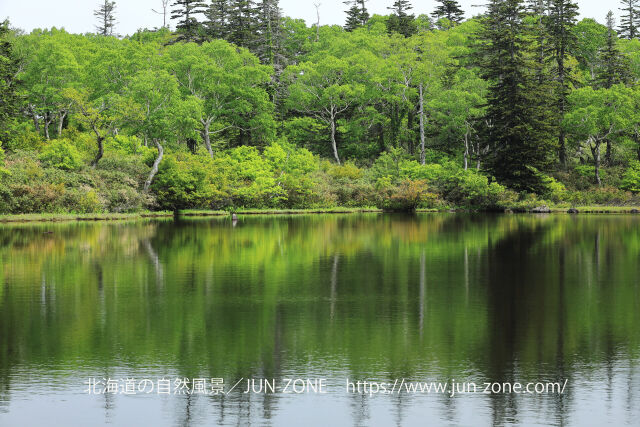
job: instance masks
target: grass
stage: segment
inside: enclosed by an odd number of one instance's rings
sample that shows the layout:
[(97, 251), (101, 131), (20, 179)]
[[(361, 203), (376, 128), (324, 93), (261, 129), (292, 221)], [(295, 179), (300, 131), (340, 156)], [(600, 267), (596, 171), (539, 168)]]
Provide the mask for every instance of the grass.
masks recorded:
[[(574, 208), (578, 210), (578, 213), (588, 213), (592, 214), (595, 213), (632, 213), (633, 209), (640, 211), (640, 207), (628, 206), (578, 206)], [(551, 207), (550, 209), (552, 213), (565, 213), (570, 209), (565, 207), (563, 208), (557, 208)]]
[(169, 217), (173, 216), (173, 212), (161, 211), (159, 212), (121, 213), (101, 213), (79, 214), (66, 213), (64, 214), (50, 214), (52, 213), (39, 214), (0, 215), (0, 223), (21, 222), (50, 222), (73, 221), (105, 221), (126, 220), (146, 218), (150, 218)]
[(239, 215), (276, 215), (305, 214), (327, 214), (354, 213), (377, 212), (382, 212), (381, 210), (373, 207), (365, 208), (344, 208), (337, 207), (333, 208), (323, 208), (301, 209), (239, 209), (234, 212)]
[[(52, 214), (48, 213), (40, 214), (0, 215), (0, 223), (41, 222), (86, 221), (105, 221), (134, 220), (138, 219), (172, 217), (174, 212), (166, 211), (157, 212), (123, 213), (63, 214)], [(342, 214), (365, 213), (379, 213), (383, 211), (374, 207), (362, 208), (337, 208), (297, 209), (246, 209), (242, 208), (234, 211), (208, 210), (186, 210), (180, 211), (180, 215), (187, 217), (203, 217), (228, 216), (234, 213), (238, 215), (284, 215), (307, 214)], [(632, 213), (633, 208), (640, 211), (640, 207), (624, 206), (582, 206), (576, 208), (579, 214), (596, 214), (600, 213), (611, 214), (623, 214)], [(550, 207), (551, 213), (567, 213), (568, 207)], [(428, 209), (418, 209), (417, 213), (440, 212), (445, 212), (448, 210)]]
[(225, 216), (230, 215), (230, 213), (226, 211), (214, 210), (198, 210), (192, 209), (194, 210), (183, 210), (178, 213), (183, 216)]
[[(43, 222), (84, 221), (106, 221), (129, 220), (148, 218), (153, 218), (172, 217), (174, 214), (170, 211), (161, 211), (159, 212), (121, 213), (105, 213), (75, 214), (71, 213), (55, 214), (50, 213), (36, 214), (0, 215), (0, 223)], [(323, 208), (321, 209), (239, 209), (232, 212), (241, 215), (279, 215), (302, 214), (339, 213), (349, 213), (382, 212), (374, 208)], [(186, 217), (199, 217), (230, 216), (232, 211), (210, 210), (183, 210), (178, 213)]]

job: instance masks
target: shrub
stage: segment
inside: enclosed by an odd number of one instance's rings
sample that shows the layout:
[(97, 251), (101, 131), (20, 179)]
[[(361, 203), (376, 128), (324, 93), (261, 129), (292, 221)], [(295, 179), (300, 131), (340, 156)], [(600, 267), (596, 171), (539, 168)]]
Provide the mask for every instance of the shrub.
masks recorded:
[(76, 192), (65, 205), (69, 207), (72, 212), (79, 213), (94, 213), (103, 211), (103, 206), (97, 193), (94, 189), (87, 189), (83, 191)]
[(555, 203), (559, 203), (566, 200), (568, 195), (567, 189), (564, 184), (549, 176), (539, 173), (540, 177), (541, 185), (543, 190), (542, 195)]
[(397, 148), (393, 148), (387, 152), (383, 152), (375, 161), (369, 171), (369, 173), (373, 181), (376, 181), (381, 178), (388, 177), (394, 181), (394, 183), (398, 183), (402, 181), (404, 177), (401, 171), (401, 165), (405, 165), (409, 160), (409, 156), (401, 149)]
[(623, 205), (629, 203), (632, 199), (632, 194), (614, 187), (604, 186), (600, 188), (595, 188), (585, 191), (580, 191), (568, 192), (566, 199), (568, 201), (575, 206), (598, 205)]
[(44, 164), (53, 167), (64, 170), (71, 171), (80, 169), (82, 165), (82, 157), (76, 147), (70, 143), (70, 141), (64, 139), (60, 139), (52, 142), (44, 148), (39, 158)]
[(335, 180), (342, 181), (353, 181), (361, 179), (364, 175), (364, 171), (351, 162), (347, 161), (341, 165), (334, 164), (327, 161), (324, 161), (322, 164), (323, 169), (325, 169), (330, 177)]
[(227, 199), (229, 195), (219, 190), (210, 171), (214, 169), (210, 166), (206, 167), (203, 163), (204, 159), (198, 159), (191, 155), (188, 162), (174, 156), (166, 155), (153, 182), (152, 188), (157, 197), (159, 208), (173, 210), (192, 208), (212, 208), (223, 199)]
[(625, 171), (623, 175), (621, 186), (622, 189), (636, 193), (640, 192), (640, 162), (634, 160)]
[(156, 150), (149, 147), (145, 147), (142, 142), (138, 137), (125, 135), (120, 134), (114, 137), (107, 138), (104, 143), (106, 153), (113, 151), (130, 155), (150, 151), (155, 154)]
[(431, 199), (433, 195), (427, 191), (427, 185), (425, 181), (419, 180), (406, 180), (397, 185), (390, 184), (387, 179), (383, 178), (378, 183), (379, 194), (376, 205), (378, 208), (390, 211), (400, 211), (409, 212), (414, 211), (427, 199)]
[(440, 174), (435, 181), (436, 188), (445, 200), (455, 205), (460, 206), (488, 208), (493, 208), (500, 207), (514, 198), (514, 194), (505, 188), (497, 183), (493, 183), (489, 184), (488, 178), (474, 170), (469, 169), (465, 170), (452, 163), (448, 163), (443, 166)]
[(307, 208), (311, 207), (319, 202), (319, 196), (315, 190), (316, 184), (312, 174), (318, 170), (318, 161), (309, 150), (294, 147), (284, 141), (269, 145), (264, 151), (264, 157), (277, 186), (282, 189), (283, 198), (275, 198), (271, 201), (276, 204), (281, 203), (291, 208)]
[(32, 150), (38, 148), (42, 143), (42, 139), (38, 132), (34, 132), (32, 123), (14, 121), (10, 123), (10, 128), (7, 134), (10, 138), (5, 141), (5, 148), (13, 151), (25, 149), (26, 150)]

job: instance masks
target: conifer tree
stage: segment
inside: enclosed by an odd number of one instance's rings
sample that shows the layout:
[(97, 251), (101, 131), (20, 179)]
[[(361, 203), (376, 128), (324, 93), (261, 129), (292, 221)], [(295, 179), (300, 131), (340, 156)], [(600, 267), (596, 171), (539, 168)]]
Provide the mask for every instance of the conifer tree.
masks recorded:
[(525, 7), (527, 12), (531, 13), (535, 15), (546, 15), (549, 5), (549, 0), (528, 0)]
[(226, 39), (229, 37), (230, 31), (228, 19), (229, 19), (229, 9), (227, 0), (212, 0), (211, 3), (204, 12), (205, 20), (204, 24), (207, 36), (214, 39)]
[(267, 91), (275, 108), (276, 114), (280, 112), (284, 98), (283, 93), (285, 89), (281, 78), (284, 70), (287, 64), (287, 60), (284, 53), (284, 32), (282, 26), (282, 18), (281, 11), (279, 7), (278, 0), (261, 0), (257, 7), (257, 15), (255, 39), (252, 44), (252, 51), (260, 60), (263, 64), (272, 65), (274, 72), (267, 87)]
[(258, 10), (253, 0), (230, 0), (229, 5), (229, 10), (228, 19), (230, 31), (228, 40), (238, 46), (249, 48), (253, 48), (256, 40), (255, 34), (257, 30), (258, 20)]
[(20, 97), (18, 94), (18, 89), (19, 81), (17, 77), (20, 67), (20, 63), (13, 50), (13, 45), (7, 37), (10, 31), (8, 21), (0, 22), (0, 142), (7, 140), (6, 127), (12, 119), (18, 115)]
[(206, 5), (200, 1), (192, 0), (176, 0), (172, 5), (173, 6), (171, 18), (173, 20), (179, 20), (176, 26), (176, 31), (178, 35), (177, 41), (194, 42), (198, 42), (202, 40), (201, 25), (196, 16), (204, 12)]
[(405, 37), (409, 37), (416, 32), (414, 18), (414, 14), (408, 14), (408, 11), (412, 9), (412, 6), (408, 0), (395, 0), (392, 7), (388, 7), (388, 9), (393, 11), (389, 17), (387, 23), (387, 29), (389, 33), (395, 32), (404, 35)]
[(352, 31), (359, 27), (366, 25), (370, 17), (367, 9), (366, 8), (366, 0), (350, 0), (342, 2), (346, 5), (351, 5), (349, 9), (346, 11), (347, 17), (346, 22), (344, 27), (346, 31)]
[(539, 71), (538, 79), (541, 85), (548, 76), (544, 71), (548, 58), (549, 50), (548, 46), (549, 42), (548, 25), (547, 26), (548, 16), (548, 0), (529, 0), (526, 10), (535, 17), (536, 25), (535, 36), (536, 42), (537, 57), (536, 59), (538, 72)]
[(609, 11), (606, 17), (607, 37), (605, 45), (599, 54), (600, 60), (600, 69), (596, 77), (596, 83), (597, 87), (609, 89), (616, 84), (630, 82), (630, 67), (626, 57), (620, 52), (617, 46), (617, 35), (615, 31), (615, 21), (612, 11)]
[[(630, 66), (626, 57), (618, 50), (617, 43), (617, 35), (615, 31), (615, 21), (612, 11), (609, 11), (606, 17), (607, 35), (606, 43), (600, 54), (601, 67), (596, 80), (596, 85), (602, 88), (609, 89), (616, 84), (625, 84), (629, 83), (631, 79)], [(604, 161), (605, 164), (611, 164), (612, 156), (612, 143), (611, 139), (606, 139), (606, 149)]]
[(115, 26), (115, 16), (116, 2), (112, 1), (104, 0), (99, 7), (99, 8), (94, 11), (94, 16), (98, 19), (98, 23), (96, 27), (97, 34), (105, 36), (109, 36), (113, 35), (113, 31)]
[(435, 11), (431, 15), (437, 20), (441, 18), (446, 18), (453, 24), (458, 24), (462, 22), (464, 18), (464, 12), (461, 8), (459, 3), (455, 0), (436, 0), (440, 5), (436, 7)]
[(547, 20), (547, 29), (549, 37), (551, 55), (553, 59), (554, 75), (556, 82), (556, 109), (558, 121), (558, 151), (560, 164), (565, 166), (567, 160), (564, 128), (559, 125), (562, 121), (566, 112), (567, 106), (567, 98), (570, 92), (570, 83), (567, 77), (571, 70), (567, 68), (566, 62), (572, 49), (576, 43), (576, 38), (573, 29), (575, 26), (578, 14), (578, 6), (573, 0), (551, 0), (549, 4)]
[(522, 191), (539, 191), (541, 184), (539, 171), (545, 169), (549, 163), (549, 153), (552, 147), (551, 118), (549, 110), (541, 98), (534, 63), (531, 59), (536, 53), (531, 51), (534, 47), (529, 41), (530, 29), (524, 24), (525, 10), (520, 0), (491, 0), (484, 18), (480, 39), (480, 51), (483, 70), (483, 78), (488, 81), (487, 108), (484, 120), (486, 124), (483, 134), (483, 138), (490, 151), (486, 159), (486, 165), (491, 173), (502, 183)]
[(254, 53), (258, 56), (262, 63), (273, 66), (278, 75), (284, 67), (284, 57), (282, 52), (283, 39), (281, 11), (279, 7), (278, 0), (261, 0), (257, 7), (256, 26), (256, 39), (253, 48)]
[(621, 0), (620, 4), (624, 7), (618, 8), (622, 11), (621, 24), (619, 28), (619, 32), (620, 36), (631, 40), (639, 36), (639, 31), (638, 27), (640, 23), (640, 9), (638, 6), (639, 0)]

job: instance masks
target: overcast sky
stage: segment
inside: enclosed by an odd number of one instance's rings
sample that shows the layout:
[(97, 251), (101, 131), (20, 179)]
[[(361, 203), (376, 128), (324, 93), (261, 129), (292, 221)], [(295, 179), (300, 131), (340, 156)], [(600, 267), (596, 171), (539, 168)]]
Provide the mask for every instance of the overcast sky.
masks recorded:
[[(67, 31), (75, 33), (93, 32), (95, 22), (93, 11), (99, 4), (100, 0), (0, 0), (0, 19), (8, 18), (13, 26), (29, 31), (36, 28), (64, 27)], [(152, 9), (161, 10), (162, 0), (116, 0), (117, 8), (117, 33), (124, 35), (130, 34), (141, 28), (154, 28), (162, 25), (162, 16), (153, 13)], [(346, 7), (341, 0), (280, 0), (280, 5), (286, 16), (305, 19), (308, 24), (314, 23), (316, 19), (315, 3), (321, 3), (320, 10), (321, 25), (330, 24), (344, 25), (344, 11)], [(618, 17), (618, 1), (610, 2), (599, 0), (578, 0), (581, 16), (594, 18), (603, 23), (607, 10), (612, 9)], [(435, 0), (412, 0), (415, 14), (430, 13), (434, 10)], [(368, 5), (370, 13), (387, 14), (387, 6), (392, 4), (394, 0), (369, 0)], [(479, 13), (483, 8), (471, 6), (478, 4), (485, 4), (487, 0), (459, 0), (468, 17)]]

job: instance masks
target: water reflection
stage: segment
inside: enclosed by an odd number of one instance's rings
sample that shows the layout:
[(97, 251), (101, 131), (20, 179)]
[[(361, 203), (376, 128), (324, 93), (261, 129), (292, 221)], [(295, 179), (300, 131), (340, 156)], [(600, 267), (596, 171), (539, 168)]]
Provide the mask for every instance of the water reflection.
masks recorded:
[[(640, 223), (635, 216), (607, 216), (431, 215), (410, 216), (382, 215), (262, 217), (86, 224), (0, 226), (0, 424), (52, 424), (50, 413), (59, 413), (59, 425), (133, 422), (137, 420), (164, 425), (296, 423), (301, 424), (414, 424), (429, 418), (437, 424), (633, 424), (640, 413), (636, 400), (640, 387), (637, 364), (640, 347), (640, 296), (639, 287)], [(87, 378), (178, 378), (223, 377), (228, 387), (240, 378), (328, 378), (332, 385), (327, 395), (233, 394), (226, 396), (90, 396), (82, 394)], [(474, 394), (386, 395), (371, 396), (345, 393), (346, 378), (377, 381), (424, 381), (525, 382), (568, 380), (569, 386), (563, 395)]]

